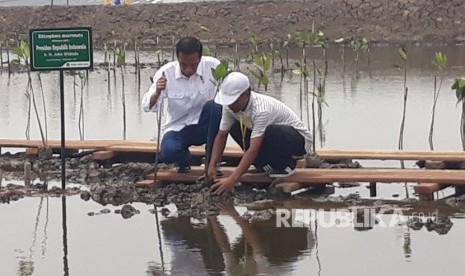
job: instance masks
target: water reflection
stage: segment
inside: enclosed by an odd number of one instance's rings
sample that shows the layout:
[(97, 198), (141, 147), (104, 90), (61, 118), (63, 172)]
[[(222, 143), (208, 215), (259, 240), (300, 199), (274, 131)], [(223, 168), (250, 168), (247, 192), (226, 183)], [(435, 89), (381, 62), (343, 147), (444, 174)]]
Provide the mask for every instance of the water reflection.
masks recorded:
[[(29, 254), (25, 256), (16, 257), (19, 259), (17, 274), (21, 276), (26, 276), (33, 275), (34, 271), (34, 261), (33, 256), (36, 250), (37, 236), (39, 228), (43, 206), (44, 201), (44, 197), (41, 197), (40, 200), (35, 218), (34, 228), (32, 236), (32, 242), (29, 248)], [(46, 252), (47, 233), (48, 219), (48, 212), (49, 202), (47, 197), (45, 201), (46, 203), (46, 208), (44, 229), (43, 231), (44, 235), (44, 239), (42, 240), (41, 247), (42, 257), (44, 257)], [(24, 254), (25, 252), (21, 250), (17, 250), (17, 254), (18, 253)]]
[[(313, 234), (309, 227), (292, 228), (276, 227), (274, 220), (269, 221), (251, 222), (241, 216), (231, 204), (218, 205), (223, 214), (230, 218), (223, 223), (225, 216), (212, 216), (208, 217), (205, 224), (194, 222), (188, 217), (169, 218), (161, 222), (162, 229), (165, 242), (169, 247), (172, 255), (171, 264), (171, 272), (176, 275), (197, 275), (216, 274), (224, 272), (228, 275), (283, 275), (291, 273), (293, 269), (292, 264), (304, 256), (309, 255), (315, 244)], [(237, 238), (231, 241), (229, 231), (235, 227), (239, 226), (239, 233)], [(232, 219), (232, 225), (224, 225)]]
[(62, 195), (62, 221), (63, 241), (63, 271), (65, 276), (68, 276), (69, 274), (68, 252), (68, 245), (67, 224), (67, 216), (66, 197)]

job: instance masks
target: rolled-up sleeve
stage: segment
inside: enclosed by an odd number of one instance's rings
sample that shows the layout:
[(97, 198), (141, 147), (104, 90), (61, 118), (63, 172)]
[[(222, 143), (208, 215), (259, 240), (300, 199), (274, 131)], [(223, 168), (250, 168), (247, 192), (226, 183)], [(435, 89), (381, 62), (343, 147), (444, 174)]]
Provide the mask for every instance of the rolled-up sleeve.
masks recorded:
[(219, 130), (224, 131), (230, 131), (230, 130), (236, 121), (235, 117), (232, 115), (230, 110), (224, 106), (223, 107), (222, 116), (220, 124)]
[(156, 93), (156, 84), (157, 80), (161, 77), (162, 73), (161, 69), (155, 73), (153, 78), (153, 82), (149, 88), (149, 89), (144, 95), (142, 99), (141, 106), (142, 104), (142, 109), (146, 112), (152, 111), (153, 112), (157, 112), (160, 105), (161, 99), (163, 97), (165, 97), (165, 93), (161, 93), (160, 97), (159, 98), (152, 108), (150, 108), (150, 99), (152, 95)]

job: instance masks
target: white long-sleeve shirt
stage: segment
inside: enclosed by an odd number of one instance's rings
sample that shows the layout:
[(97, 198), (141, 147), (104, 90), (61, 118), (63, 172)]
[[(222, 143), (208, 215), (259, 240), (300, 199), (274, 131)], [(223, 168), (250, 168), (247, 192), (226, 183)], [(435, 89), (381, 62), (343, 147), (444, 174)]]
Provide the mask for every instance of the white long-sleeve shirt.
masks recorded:
[[(166, 64), (159, 69), (155, 74), (153, 78), (153, 83), (143, 97), (142, 102), (142, 107), (145, 112), (157, 112), (160, 106), (162, 99), (167, 112), (163, 116), (165, 119), (162, 129), (163, 133), (170, 131), (179, 131), (188, 125), (197, 124), (203, 107), (206, 102), (214, 98), (216, 90), (216, 81), (212, 74), (212, 70), (221, 62), (214, 57), (203, 56), (198, 66), (196, 73), (190, 77), (183, 76), (178, 60)], [(161, 93), (155, 105), (150, 109), (150, 98), (156, 91), (156, 82), (162, 75), (163, 71), (167, 80), (166, 87)]]

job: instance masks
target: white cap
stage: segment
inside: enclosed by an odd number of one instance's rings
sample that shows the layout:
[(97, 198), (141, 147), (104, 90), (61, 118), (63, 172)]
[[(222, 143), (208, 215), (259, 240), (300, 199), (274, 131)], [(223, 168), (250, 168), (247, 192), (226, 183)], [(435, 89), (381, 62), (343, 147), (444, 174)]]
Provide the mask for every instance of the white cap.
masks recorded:
[(247, 90), (250, 86), (250, 83), (248, 77), (242, 73), (238, 72), (230, 72), (224, 79), (219, 88), (219, 91), (215, 98), (215, 102), (221, 105), (227, 106), (235, 102), (241, 94)]

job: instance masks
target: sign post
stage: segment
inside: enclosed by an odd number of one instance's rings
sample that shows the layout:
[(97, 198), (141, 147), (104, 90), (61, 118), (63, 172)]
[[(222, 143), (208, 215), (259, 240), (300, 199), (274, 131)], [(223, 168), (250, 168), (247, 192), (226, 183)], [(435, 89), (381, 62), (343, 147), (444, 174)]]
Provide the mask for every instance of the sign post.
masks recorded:
[(65, 159), (66, 155), (65, 140), (64, 92), (64, 70), (83, 70), (92, 69), (93, 65), (93, 57), (91, 28), (87, 27), (77, 27), (75, 28), (43, 29), (32, 29), (29, 31), (30, 51), (30, 61), (31, 71), (59, 71), (60, 93), (61, 129), (61, 169), (62, 189), (66, 189), (65, 172)]

